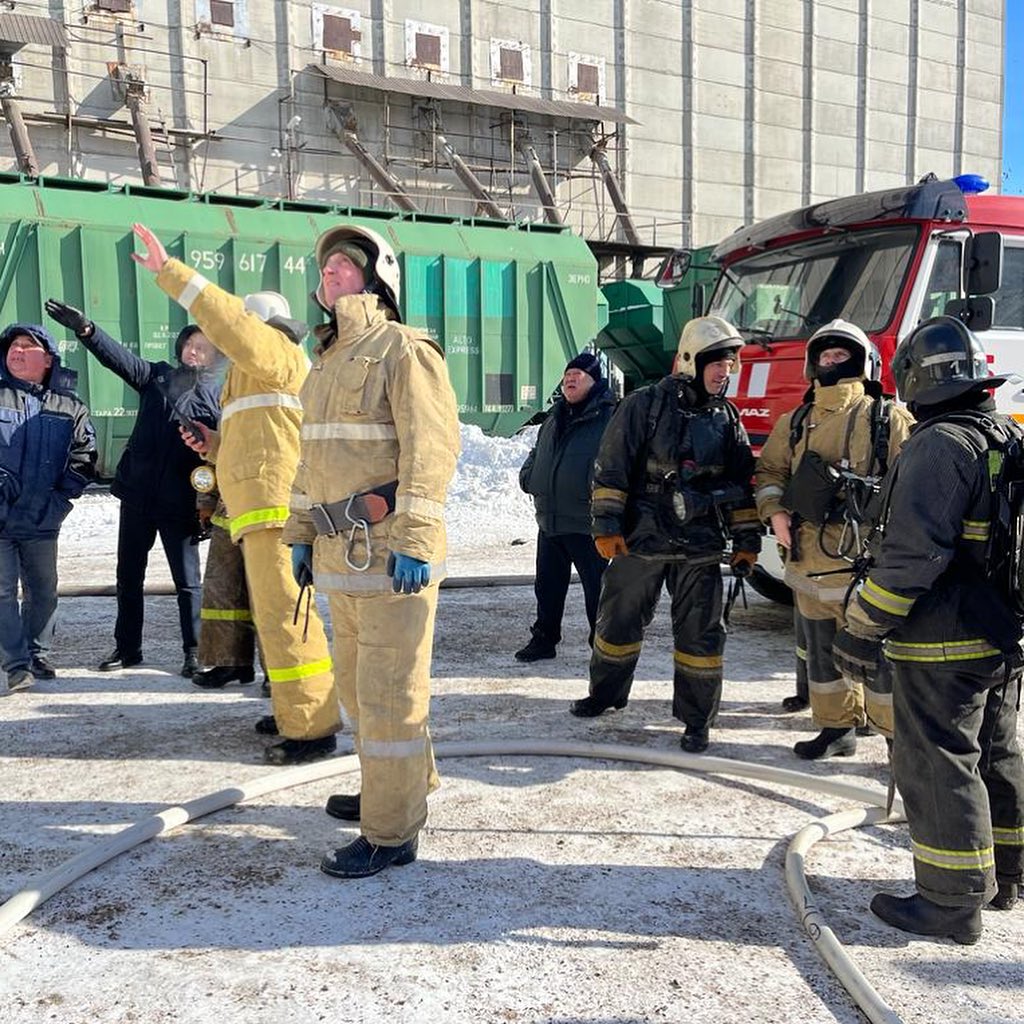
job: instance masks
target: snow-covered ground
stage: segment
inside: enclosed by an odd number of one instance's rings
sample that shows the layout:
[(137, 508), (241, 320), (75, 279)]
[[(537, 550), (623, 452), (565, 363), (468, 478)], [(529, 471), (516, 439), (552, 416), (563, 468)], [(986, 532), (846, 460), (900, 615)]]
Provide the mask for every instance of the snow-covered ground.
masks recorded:
[[(111, 862), (48, 901), (0, 941), (0, 1020), (5, 1024), (275, 1022), (697, 1022), (857, 1022), (864, 1019), (803, 935), (786, 894), (782, 868), (788, 839), (812, 819), (852, 804), (773, 784), (578, 757), (446, 757), (417, 863), (357, 882), (334, 881), (316, 870), (321, 853), (356, 834), (321, 812), (326, 795), (359, 786), (349, 760), (337, 761), (342, 775), (260, 797), (179, 828)], [(103, 676), (93, 668), (111, 647), (112, 597), (64, 599), (57, 652), (58, 679), (0, 700), (0, 900), (119, 829), (168, 805), (281, 772), (264, 765), (252, 724), (265, 707), (252, 686), (201, 693), (173, 673), (181, 662), (173, 597), (147, 599), (146, 664), (136, 671)], [(541, 740), (617, 743), (653, 753), (678, 750), (679, 724), (670, 717), (671, 635), (665, 607), (652, 624), (629, 707), (588, 722), (567, 715), (567, 702), (586, 693), (587, 651), (581, 593), (572, 588), (559, 658), (526, 667), (511, 656), (526, 639), (534, 605), (529, 586), (443, 590), (438, 615), (431, 727), (437, 743)], [(1024, 911), (985, 914), (986, 934), (976, 947), (913, 941), (876, 921), (866, 909), (874, 891), (908, 892), (911, 867), (905, 827), (885, 826), (846, 832), (813, 848), (807, 867), (816, 901), (867, 977), (905, 1022), (1019, 1022), (1024, 974)], [(790, 746), (811, 729), (807, 715), (781, 715), (778, 702), (793, 689), (789, 611), (754, 598), (736, 611), (727, 653), (724, 703), (710, 753), (884, 789), (884, 742), (863, 738), (853, 758), (810, 765), (795, 761)], [(448, 501), (452, 576), (530, 573), (535, 547), (531, 505), (518, 490), (516, 474), (530, 442), (492, 440), (466, 428), (465, 451)], [(117, 503), (103, 494), (80, 501), (62, 537), (61, 579), (77, 585), (112, 584)], [(167, 572), (155, 557), (154, 579)]]

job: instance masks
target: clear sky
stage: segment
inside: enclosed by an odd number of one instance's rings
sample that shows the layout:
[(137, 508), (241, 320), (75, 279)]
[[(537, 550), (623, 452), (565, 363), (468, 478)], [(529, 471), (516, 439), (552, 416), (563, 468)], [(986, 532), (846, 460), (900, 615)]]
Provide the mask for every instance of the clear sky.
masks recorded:
[(1024, 53), (1024, 0), (1007, 0), (1006, 9), (1005, 50), (1005, 87), (1003, 133), (1003, 179), (1002, 192), (1010, 194), (1024, 194)]

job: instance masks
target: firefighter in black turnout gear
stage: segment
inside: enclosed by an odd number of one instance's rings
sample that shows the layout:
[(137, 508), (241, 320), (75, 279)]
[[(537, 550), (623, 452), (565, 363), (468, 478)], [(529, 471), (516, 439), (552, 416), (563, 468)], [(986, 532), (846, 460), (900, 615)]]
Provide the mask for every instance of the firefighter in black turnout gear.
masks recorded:
[(1019, 544), (1019, 502), (1010, 502), (1009, 469), (1020, 466), (1021, 428), (997, 412), (989, 390), (1006, 378), (989, 377), (985, 351), (960, 320), (940, 316), (922, 324), (900, 344), (891, 362), (898, 390), (918, 422), (899, 457), (884, 496), (883, 531), (869, 575), (849, 609), (846, 629), (837, 634), (832, 656), (846, 671), (869, 679), (876, 668), (881, 640), (893, 673), (893, 773), (904, 802), (910, 833), (917, 893), (908, 897), (876, 894), (870, 908), (886, 922), (907, 932), (973, 943), (981, 936), (983, 904), (1006, 910), (1015, 902), (1024, 864), (1024, 771), (1016, 736), (1021, 682)]
[(590, 670), (589, 696), (572, 704), (570, 711), (580, 717), (594, 717), (611, 708), (625, 708), (647, 625), (652, 621), (663, 584), (670, 590), (674, 643), (674, 716), (686, 724), (681, 746), (689, 753), (703, 753), (720, 703), (725, 632), (722, 623), (722, 584), (720, 560), (727, 541), (731, 540), (733, 573), (748, 576), (760, 550), (760, 530), (751, 488), (754, 460), (736, 409), (724, 396), (729, 373), (738, 371), (742, 340), (733, 326), (716, 316), (692, 319), (681, 332), (676, 373), (625, 398), (605, 432), (596, 461), (592, 499), (592, 528), (597, 547), (611, 562), (603, 577)]

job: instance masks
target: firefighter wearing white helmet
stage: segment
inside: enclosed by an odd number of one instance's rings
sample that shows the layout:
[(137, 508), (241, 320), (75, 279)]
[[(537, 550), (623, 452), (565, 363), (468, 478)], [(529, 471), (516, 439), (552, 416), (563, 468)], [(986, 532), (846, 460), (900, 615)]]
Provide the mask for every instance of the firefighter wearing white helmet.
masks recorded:
[(458, 410), (441, 349), (427, 333), (399, 322), (400, 274), (394, 251), (378, 233), (346, 224), (323, 233), (315, 247), (321, 278), (314, 297), (330, 318), (315, 330), (314, 365), (301, 394), (304, 411), (301, 454), (285, 536), (297, 567), (311, 566), (319, 590), (328, 596), (332, 620), (336, 688), (351, 724), (361, 768), (361, 792), (331, 796), (326, 809), (332, 816), (361, 822), (359, 839), (324, 856), (321, 869), (336, 878), (358, 878), (416, 859), (419, 833), (427, 817), (427, 796), (438, 784), (428, 726), (430, 667), (438, 586), (445, 573), (444, 501), (459, 451)]
[(274, 714), (257, 722), (257, 732), (282, 737), (264, 751), (271, 764), (296, 764), (327, 756), (335, 750), (340, 717), (326, 635), (313, 605), (295, 621), (300, 589), (294, 578), (289, 551), (281, 541), (297, 462), (302, 411), (298, 394), (310, 364), (300, 345), (307, 327), (290, 319), (287, 303), (276, 293), (255, 293), (244, 300), (226, 292), (184, 263), (169, 257), (159, 239), (143, 225), (133, 228), (147, 253), (132, 258), (157, 274), (157, 285), (187, 310), (213, 344), (231, 361), (221, 397), (220, 431), (203, 431), (204, 442), (189, 444), (216, 465), (216, 479), (227, 510), (227, 525), (232, 541), (241, 545), (255, 626), (267, 672)]
[(750, 485), (754, 461), (737, 409), (724, 397), (730, 374), (737, 371), (742, 340), (733, 326), (716, 316), (692, 319), (681, 332), (675, 372), (654, 385), (633, 392), (623, 400), (604, 433), (595, 464), (592, 497), (592, 530), (598, 550), (610, 563), (603, 578), (590, 666), (589, 696), (572, 703), (570, 713), (588, 718), (626, 706), (647, 623), (651, 621), (663, 586), (671, 592), (673, 633), (673, 715), (683, 723), (682, 749), (697, 754), (707, 749), (721, 697), (725, 633), (722, 623), (722, 581), (720, 562), (727, 545), (734, 575), (749, 575), (760, 549), (760, 531)]
[(844, 602), (851, 579), (850, 561), (860, 553), (858, 538), (865, 538), (870, 528), (865, 504), (910, 432), (911, 415), (881, 394), (879, 353), (860, 327), (838, 318), (815, 331), (805, 348), (804, 374), (810, 385), (802, 405), (779, 418), (763, 448), (757, 465), (756, 490), (758, 514), (772, 529), (786, 560), (785, 580), (794, 593), (797, 693), (783, 701), (784, 711), (799, 711), (810, 705), (818, 736), (795, 744), (794, 752), (804, 760), (849, 755), (856, 749), (856, 729), (869, 722), (880, 734), (892, 735), (892, 700), (886, 675), (874, 682), (872, 691), (838, 671), (832, 660), (832, 640), (844, 622)]

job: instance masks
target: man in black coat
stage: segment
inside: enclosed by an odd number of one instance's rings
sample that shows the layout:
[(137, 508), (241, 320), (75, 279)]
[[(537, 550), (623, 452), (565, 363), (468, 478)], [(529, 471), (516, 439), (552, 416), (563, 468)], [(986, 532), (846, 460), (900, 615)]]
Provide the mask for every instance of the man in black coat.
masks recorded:
[(195, 538), (197, 534), (196, 494), (190, 480), (192, 470), (203, 463), (202, 457), (184, 445), (178, 429), (183, 418), (215, 429), (219, 418), (219, 355), (197, 326), (190, 325), (181, 330), (174, 345), (177, 364), (143, 359), (120, 344), (78, 310), (50, 298), (46, 304), (47, 314), (74, 332), (84, 347), (140, 395), (136, 422), (117, 468), (111, 492), (121, 500), (117, 560), (117, 614), (114, 652), (98, 666), (102, 672), (138, 666), (143, 661), (144, 581), (149, 554), (159, 534), (176, 590), (184, 656), (181, 674), (189, 679), (196, 670), (201, 601), (201, 569)]
[(514, 655), (521, 663), (555, 658), (571, 571), (574, 565), (583, 587), (586, 611), (592, 643), (602, 575), (607, 562), (597, 550), (590, 532), (590, 496), (594, 458), (616, 403), (603, 377), (598, 356), (585, 351), (567, 363), (558, 396), (539, 431), (535, 445), (520, 470), (520, 487), (534, 498), (538, 530), (535, 581), (537, 615), (530, 641)]

